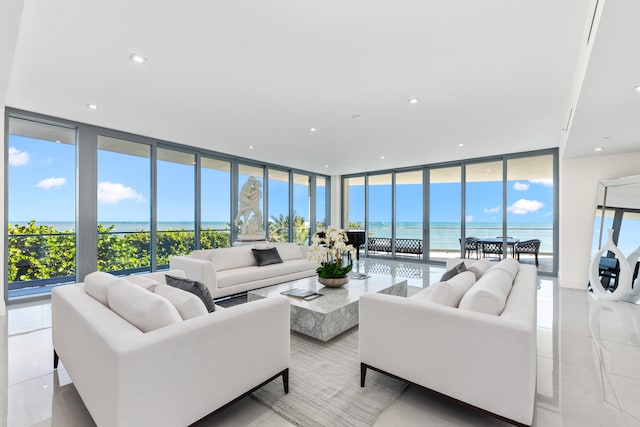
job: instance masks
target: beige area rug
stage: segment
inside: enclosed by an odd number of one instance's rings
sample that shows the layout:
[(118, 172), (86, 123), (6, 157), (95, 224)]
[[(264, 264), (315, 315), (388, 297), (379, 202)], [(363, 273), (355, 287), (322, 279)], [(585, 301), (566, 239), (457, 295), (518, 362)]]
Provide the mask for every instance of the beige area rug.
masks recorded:
[(268, 406), (275, 412), (292, 423), (303, 427), (356, 426), (372, 426), (383, 411), (400, 395), (406, 384), (371, 370), (367, 371), (366, 387), (360, 388), (360, 370), (358, 329), (357, 327), (325, 343), (294, 332), (291, 337), (290, 389), (288, 395), (283, 392), (282, 381), (276, 380), (271, 382), (252, 394), (254, 398)]

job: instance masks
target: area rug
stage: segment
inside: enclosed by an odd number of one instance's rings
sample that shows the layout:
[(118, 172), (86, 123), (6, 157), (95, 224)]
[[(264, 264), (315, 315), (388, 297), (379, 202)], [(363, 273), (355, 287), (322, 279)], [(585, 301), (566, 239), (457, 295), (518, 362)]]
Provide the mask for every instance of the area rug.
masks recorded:
[(358, 331), (357, 327), (325, 343), (294, 332), (291, 336), (290, 388), (289, 394), (284, 394), (281, 381), (272, 381), (251, 395), (293, 424), (306, 427), (326, 426), (372, 426), (383, 411), (400, 395), (406, 384), (368, 369), (365, 388), (360, 388), (360, 369)]

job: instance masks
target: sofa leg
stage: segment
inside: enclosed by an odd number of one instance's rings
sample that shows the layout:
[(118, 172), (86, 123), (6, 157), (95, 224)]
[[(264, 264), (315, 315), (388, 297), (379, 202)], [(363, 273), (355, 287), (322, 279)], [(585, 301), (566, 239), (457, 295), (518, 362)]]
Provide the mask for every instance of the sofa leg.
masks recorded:
[(366, 365), (363, 363), (361, 363), (361, 378), (360, 383), (361, 387), (363, 387), (365, 386), (365, 382), (367, 369), (367, 365)]
[(54, 348), (53, 351), (53, 365), (54, 369), (57, 369), (59, 360), (59, 355), (58, 357), (57, 353)]
[(283, 371), (282, 376), (283, 381), (284, 389), (285, 394), (288, 394), (289, 390), (289, 368), (287, 368), (287, 369)]

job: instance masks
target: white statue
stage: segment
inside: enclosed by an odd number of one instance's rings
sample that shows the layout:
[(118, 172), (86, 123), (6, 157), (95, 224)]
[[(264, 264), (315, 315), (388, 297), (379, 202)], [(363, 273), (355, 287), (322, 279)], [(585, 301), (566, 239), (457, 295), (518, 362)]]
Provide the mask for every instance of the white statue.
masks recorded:
[(262, 197), (261, 183), (257, 178), (250, 176), (247, 181), (242, 187), (239, 196), (239, 204), (238, 213), (234, 221), (237, 226), (241, 224), (241, 232), (239, 236), (241, 240), (261, 240), (265, 238), (263, 227), (263, 218), (260, 206), (260, 201)]

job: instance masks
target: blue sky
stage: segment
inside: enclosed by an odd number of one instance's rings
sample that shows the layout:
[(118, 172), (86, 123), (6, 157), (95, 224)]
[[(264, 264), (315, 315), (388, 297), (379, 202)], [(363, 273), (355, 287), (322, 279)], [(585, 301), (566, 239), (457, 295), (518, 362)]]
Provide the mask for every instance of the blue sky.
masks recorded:
[[(75, 146), (11, 135), (9, 153), (9, 222), (25, 222), (35, 218), (38, 223), (74, 221), (75, 216)], [(148, 222), (150, 217), (150, 159), (100, 150), (98, 156), (98, 222), (105, 223), (121, 221)], [(157, 202), (159, 222), (180, 222), (194, 220), (194, 194), (183, 189), (194, 187), (194, 167), (187, 165), (159, 160), (157, 172), (158, 197)], [(203, 167), (202, 178), (201, 221), (216, 221), (229, 222), (230, 208), (230, 178), (228, 173)], [(270, 189), (270, 214), (286, 214), (288, 210), (288, 184), (281, 181), (274, 181)], [(294, 185), (294, 211), (308, 218), (308, 192), (306, 186)], [(249, 176), (240, 175), (240, 186)]]
[[(553, 189), (550, 182), (533, 180), (508, 181), (507, 201), (507, 218), (510, 223), (520, 222), (553, 223)], [(502, 182), (473, 182), (466, 185), (466, 222), (501, 222), (505, 207), (502, 206)], [(459, 221), (461, 206), (461, 183), (456, 183), (432, 184), (430, 189), (431, 207), (431, 221), (438, 222)], [(399, 186), (396, 196), (397, 222), (417, 222), (422, 220), (422, 186), (417, 184)], [(369, 220), (374, 222), (391, 220), (391, 195), (390, 186), (380, 185), (371, 185), (369, 197)], [(351, 186), (350, 191), (350, 219), (360, 222), (364, 220), (364, 186)]]

